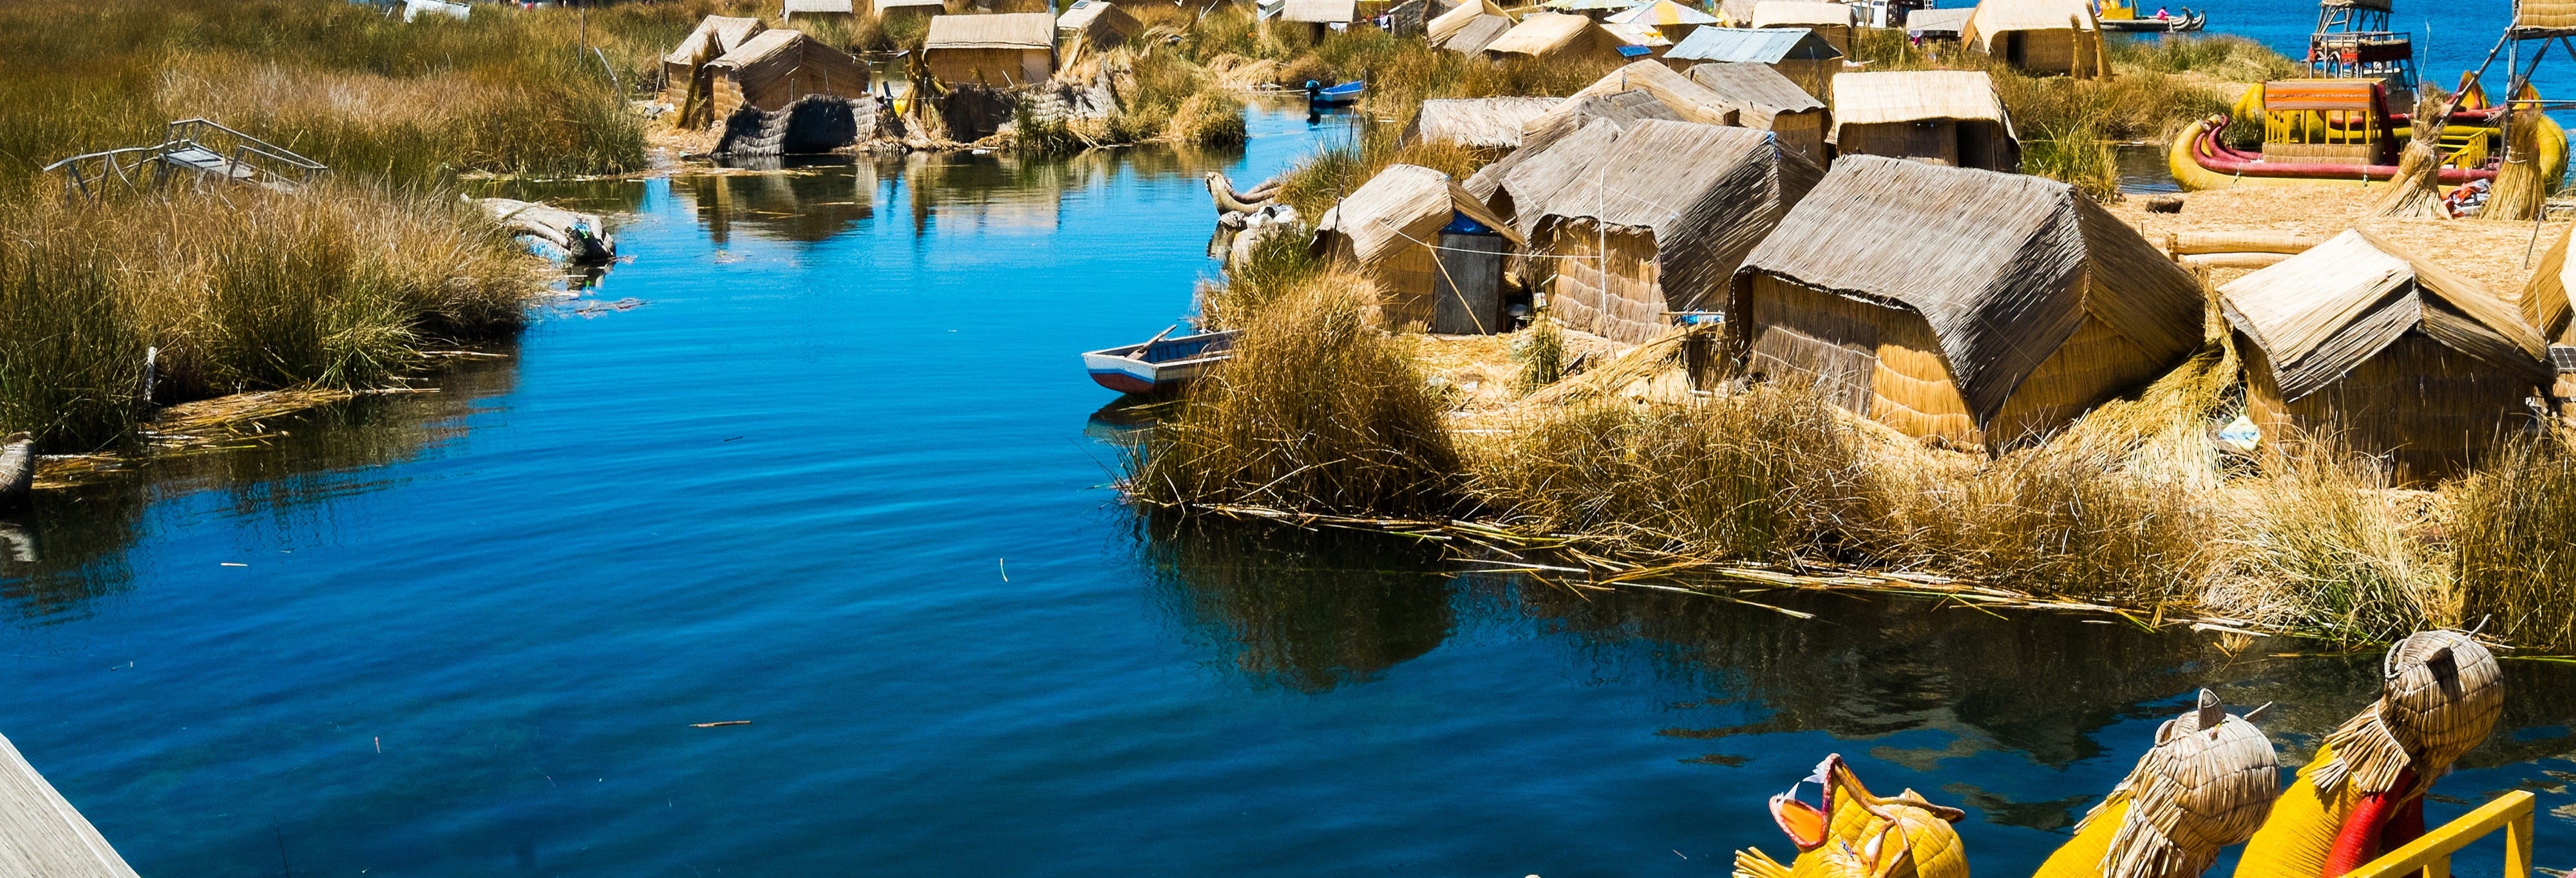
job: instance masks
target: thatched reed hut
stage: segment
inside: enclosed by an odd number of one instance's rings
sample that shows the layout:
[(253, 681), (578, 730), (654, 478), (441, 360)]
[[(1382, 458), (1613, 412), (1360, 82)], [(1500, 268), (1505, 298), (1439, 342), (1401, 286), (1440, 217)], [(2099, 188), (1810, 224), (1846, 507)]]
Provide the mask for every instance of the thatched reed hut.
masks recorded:
[(1324, 214), (1318, 225), (1314, 245), (1317, 254), (1351, 262), (1379, 280), (1381, 318), (1390, 328), (1420, 328), (1452, 334), (1489, 334), (1504, 329), (1501, 299), (1503, 260), (1523, 241), (1519, 234), (1445, 173), (1415, 165), (1391, 164)]
[(1697, 9), (1668, 0), (1651, 0), (1646, 3), (1608, 16), (1605, 20), (1606, 24), (1651, 28), (1655, 33), (1671, 43), (1677, 44), (1701, 27), (1718, 24), (1719, 18)]
[(1359, 18), (1358, 6), (1355, 0), (1286, 0), (1277, 21), (1286, 23), (1307, 25), (1310, 39), (1320, 43), (1331, 24), (1347, 25)]
[[(703, 65), (725, 55), (765, 30), (766, 26), (757, 18), (708, 16), (663, 59), (664, 85), (662, 100), (675, 106), (683, 105), (691, 86), (704, 74)], [(712, 82), (697, 82), (702, 91), (710, 87)]]
[(1403, 138), (1405, 143), (1446, 143), (1480, 149), (1511, 149), (1522, 145), (1524, 126), (1531, 120), (1560, 104), (1565, 99), (1541, 97), (1501, 97), (1469, 99), (1430, 99), (1423, 102)]
[(923, 61), (933, 76), (949, 83), (979, 83), (1000, 87), (1046, 82), (1054, 72), (1055, 18), (1045, 12), (959, 15), (942, 15), (932, 21), (923, 48)]
[(1955, 42), (1959, 41), (1969, 18), (1975, 13), (1972, 8), (1912, 10), (1906, 17), (1905, 32), (1909, 39), (1927, 42)]
[(1980, 0), (1960, 32), (1963, 44), (2025, 72), (2086, 77), (2111, 75), (2102, 32), (2089, 0)]
[(1830, 94), (1830, 82), (1842, 70), (1844, 54), (1807, 28), (1776, 28), (1764, 29), (1703, 27), (1662, 55), (1666, 65), (1685, 70), (1699, 63), (1755, 63), (1767, 66), (1818, 100)]
[(1855, 10), (1849, 4), (1834, 2), (1811, 2), (1807, 0), (1762, 0), (1754, 6), (1749, 27), (1754, 28), (1807, 28), (1845, 55), (1850, 54), (1856, 18)]
[(1686, 76), (1724, 98), (1736, 111), (1740, 126), (1773, 132), (1787, 148), (1823, 166), (1828, 160), (1825, 139), (1827, 113), (1824, 104), (1764, 63), (1704, 63), (1691, 67)]
[(1588, 98), (1612, 96), (1630, 92), (1643, 92), (1671, 111), (1673, 119), (1711, 125), (1735, 125), (1738, 120), (1735, 108), (1723, 96), (1652, 59), (1632, 62), (1607, 74), (1524, 124), (1524, 137), (1561, 135), (1579, 127), (1582, 120), (1606, 108), (1584, 101)]
[(2018, 172), (2021, 154), (2011, 119), (1987, 74), (1979, 71), (1904, 71), (1844, 74), (1833, 79), (1831, 142), (1840, 156), (1872, 155), (1911, 159), (1939, 165)]
[(1586, 112), (1580, 129), (1568, 132), (1545, 132), (1534, 136), (1525, 132), (1522, 147), (1475, 172), (1463, 185), (1527, 236), (1540, 216), (1547, 198), (1568, 184), (1573, 176), (1602, 162), (1619, 133), (1646, 119), (1681, 122), (1662, 104), (1642, 92), (1626, 92), (1618, 95), (1584, 98), (1600, 112)]
[(1837, 404), (1919, 438), (2000, 450), (2044, 436), (2092, 407), (2169, 371), (2202, 345), (2205, 302), (2198, 282), (2104, 209), (2067, 184), (2046, 179), (1867, 156), (1846, 156), (1746, 259), (1731, 281), (1727, 314), (1730, 345), (1746, 372), (1771, 379), (1812, 381)]
[(867, 66), (854, 57), (795, 30), (773, 29), (762, 32), (706, 66), (711, 83), (711, 105), (714, 119), (723, 120), (745, 104), (771, 113), (811, 94), (855, 99), (868, 96), (869, 75)]
[(1432, 19), (1426, 27), (1425, 37), (1432, 46), (1471, 55), (1480, 54), (1484, 47), (1510, 29), (1514, 23), (1500, 6), (1488, 0), (1464, 2)]
[(940, 15), (945, 13), (945, 3), (941, 0), (871, 0), (872, 9), (879, 18), (886, 19), (904, 15)]
[(2552, 344), (2576, 344), (2576, 320), (2571, 320), (2571, 315), (2576, 315), (2576, 265), (2569, 260), (2571, 242), (2576, 242), (2576, 228), (2563, 234), (2537, 265), (2518, 301), (2526, 323)]
[(2238, 279), (2220, 290), (2221, 302), (2246, 368), (2248, 416), (2262, 432), (2267, 448), (2309, 439), (2387, 459), (2398, 482), (2433, 482), (2464, 472), (2501, 438), (2533, 423), (2524, 402), (2550, 381), (2543, 338), (2518, 311), (2471, 279), (2448, 272), (2365, 231), (2349, 230), (2322, 245)]
[(1531, 15), (1486, 45), (1481, 52), (1490, 58), (1500, 59), (1515, 55), (1550, 60), (1616, 62), (1624, 57), (1620, 51), (1623, 42), (1585, 16), (1551, 12), (1543, 12)]
[(846, 21), (854, 17), (853, 0), (782, 0), (781, 20), (791, 23), (809, 23), (822, 20), (835, 20)]
[(1138, 20), (1110, 0), (1076, 0), (1057, 20), (1057, 31), (1076, 45), (1102, 49), (1119, 46), (1142, 31), (1142, 25)]
[(1767, 134), (1742, 128), (1647, 119), (1624, 130), (1596, 157), (1554, 148), (1536, 160), (1568, 180), (1540, 206), (1522, 204), (1533, 274), (1547, 278), (1548, 309), (1568, 326), (1621, 341), (1641, 342), (1667, 331), (1671, 312), (1713, 310), (1722, 305), (1727, 279), (1743, 259), (1816, 184), (1823, 170), (1781, 147)]

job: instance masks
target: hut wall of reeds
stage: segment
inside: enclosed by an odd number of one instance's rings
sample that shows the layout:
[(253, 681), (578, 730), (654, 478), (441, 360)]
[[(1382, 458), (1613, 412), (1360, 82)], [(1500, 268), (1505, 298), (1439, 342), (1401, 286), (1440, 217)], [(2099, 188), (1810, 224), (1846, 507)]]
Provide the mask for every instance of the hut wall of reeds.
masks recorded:
[(868, 96), (868, 68), (856, 58), (795, 30), (773, 29), (761, 33), (707, 66), (711, 84), (713, 118), (723, 120), (741, 107), (747, 105), (772, 113), (809, 94), (858, 99)]
[(1498, 59), (1515, 56), (1561, 61), (1590, 61), (1614, 62), (1623, 58), (1619, 50), (1623, 42), (1585, 16), (1551, 12), (1531, 14), (1482, 48), (1486, 57)]
[(872, 10), (882, 20), (904, 15), (934, 16), (946, 13), (944, 0), (871, 0)]
[(1685, 71), (1700, 63), (1758, 63), (1769, 67), (1815, 100), (1830, 95), (1830, 81), (1842, 71), (1844, 54), (1807, 28), (1767, 28), (1763, 29), (1702, 27), (1663, 54), (1662, 58), (1668, 66)]
[(2012, 172), (2019, 171), (2020, 151), (2011, 120), (1988, 75), (1978, 71), (1903, 71), (1845, 74), (1834, 79), (1830, 141), (1840, 156), (1871, 155), (1912, 159), (1938, 165)]
[(1563, 102), (1560, 98), (1532, 97), (1502, 97), (1469, 99), (1430, 99), (1423, 102), (1403, 138), (1406, 143), (1444, 143), (1481, 149), (1512, 149), (1521, 145), (1524, 126), (1531, 120)]
[(1392, 164), (1343, 199), (1319, 220), (1313, 246), (1320, 255), (1349, 262), (1378, 279), (1380, 316), (1389, 328), (1417, 330), (1434, 323), (1442, 284), (1438, 247), (1444, 231), (1463, 218), (1519, 246), (1523, 237), (1445, 173), (1411, 164)]
[[(1521, 220), (1529, 230), (1532, 270), (1549, 276), (1547, 307), (1566, 325), (1620, 341), (1642, 342), (1669, 329), (1669, 312), (1717, 309), (1724, 301), (1726, 281), (1743, 259), (1816, 184), (1823, 170), (1758, 131), (1685, 122), (1646, 119), (1617, 132), (1605, 150), (1552, 148), (1518, 173), (1565, 180), (1538, 205), (1520, 203)], [(1595, 122), (1569, 140), (1608, 132), (1609, 125)]]
[(2040, 178), (1869, 156), (1844, 157), (1743, 262), (1730, 284), (1728, 335), (1739, 368), (1768, 380), (1810, 381), (1838, 404), (1913, 436), (1999, 451), (2041, 438), (2098, 404), (2166, 373), (2200, 346), (2205, 303), (2198, 283), (2112, 215), (2069, 185)]
[(1054, 72), (1055, 18), (1044, 12), (959, 15), (943, 15), (933, 20), (924, 42), (923, 59), (932, 75), (948, 83), (979, 83), (999, 88), (1045, 82)]
[(820, 21), (828, 19), (846, 21), (854, 16), (854, 0), (782, 0), (781, 21), (791, 23)]
[(2248, 416), (2263, 433), (2263, 446), (2277, 453), (2285, 444), (2310, 441), (2386, 459), (2398, 483), (2429, 483), (2463, 473), (2500, 440), (2533, 424), (2525, 403), (2551, 380), (2543, 340), (2516, 309), (2473, 280), (2448, 272), (2364, 231), (2349, 230), (2324, 244), (2230, 283), (2220, 291), (2223, 309), (2247, 368)]
[(1756, 63), (1702, 63), (1688, 69), (1686, 76), (1724, 99), (1737, 113), (1740, 126), (1773, 132), (1787, 148), (1822, 166), (1828, 161), (1825, 140), (1828, 116), (1824, 104), (1768, 65)]
[[(684, 104), (691, 84), (702, 76), (704, 65), (725, 55), (767, 28), (757, 18), (708, 16), (663, 59), (664, 85), (662, 100), (676, 107)], [(703, 90), (710, 87), (712, 83), (701, 81), (698, 86)]]
[(1807, 28), (1844, 55), (1850, 55), (1855, 21), (1854, 7), (1844, 3), (1803, 0), (1763, 0), (1754, 6), (1749, 26), (1753, 28)]
[(2109, 74), (2100, 25), (2088, 0), (1980, 0), (1961, 31), (1962, 43), (2024, 72), (2089, 77)]

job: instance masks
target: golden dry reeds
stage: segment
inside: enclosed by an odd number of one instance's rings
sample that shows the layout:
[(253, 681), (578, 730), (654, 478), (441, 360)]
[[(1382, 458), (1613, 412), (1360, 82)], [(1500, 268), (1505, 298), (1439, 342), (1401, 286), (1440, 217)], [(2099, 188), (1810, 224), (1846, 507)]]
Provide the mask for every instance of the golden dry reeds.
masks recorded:
[(1136, 500), (1165, 507), (1250, 506), (1287, 513), (1363, 511), (1386, 516), (1437, 516), (1456, 510), (1458, 456), (1442, 419), (1441, 405), (1402, 349), (1373, 324), (1373, 293), (1365, 276), (1329, 271), (1300, 284), (1242, 321), (1233, 358), (1193, 386), (1172, 415), (1156, 426), (1129, 463), (1126, 489)]
[(2510, 120), (2509, 141), (2506, 158), (2493, 181), (2488, 199), (2478, 213), (2479, 218), (2521, 221), (2535, 218), (2549, 197), (2554, 194), (2559, 181), (2547, 177), (2540, 165), (2540, 146), (2543, 116), (2537, 108), (2525, 107), (2514, 111)]
[(2509, 442), (2483, 470), (2447, 490), (2451, 514), (2449, 535), (2459, 596), (2458, 621), (2467, 625), (2489, 620), (2487, 631), (2506, 642), (2543, 645), (2558, 652), (2576, 649), (2576, 602), (2569, 599), (2570, 583), (2576, 583), (2576, 517), (2576, 452), (2566, 434), (2554, 431)]

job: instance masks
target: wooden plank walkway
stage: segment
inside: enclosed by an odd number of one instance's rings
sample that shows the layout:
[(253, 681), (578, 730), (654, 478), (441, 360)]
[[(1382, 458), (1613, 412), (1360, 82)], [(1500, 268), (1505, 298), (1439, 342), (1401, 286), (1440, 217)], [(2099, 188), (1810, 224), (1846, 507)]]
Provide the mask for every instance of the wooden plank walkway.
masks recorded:
[(136, 874), (99, 833), (23, 757), (5, 737), (0, 737), (0, 875), (54, 878), (137, 878)]

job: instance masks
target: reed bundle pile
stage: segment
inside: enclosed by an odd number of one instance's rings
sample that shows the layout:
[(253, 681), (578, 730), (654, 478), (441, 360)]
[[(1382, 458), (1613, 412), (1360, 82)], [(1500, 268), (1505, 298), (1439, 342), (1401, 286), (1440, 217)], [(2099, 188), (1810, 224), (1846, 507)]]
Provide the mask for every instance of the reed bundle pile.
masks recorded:
[(2478, 213), (2479, 218), (2521, 221), (2536, 218), (2558, 181), (2545, 179), (2540, 167), (2540, 139), (2542, 115), (2535, 107), (2525, 107), (2515, 111), (2510, 118), (2506, 159), (2493, 181), (2488, 200)]
[(2397, 171), (2388, 184), (2388, 193), (2378, 206), (2377, 215), (2394, 218), (2448, 218), (2438, 175), (2442, 161), (2441, 139), (2449, 113), (2456, 105), (2456, 98), (2444, 96), (2438, 88), (2427, 87), (2419, 98), (2414, 113), (2411, 140), (2403, 151)]

